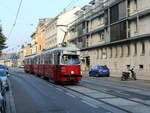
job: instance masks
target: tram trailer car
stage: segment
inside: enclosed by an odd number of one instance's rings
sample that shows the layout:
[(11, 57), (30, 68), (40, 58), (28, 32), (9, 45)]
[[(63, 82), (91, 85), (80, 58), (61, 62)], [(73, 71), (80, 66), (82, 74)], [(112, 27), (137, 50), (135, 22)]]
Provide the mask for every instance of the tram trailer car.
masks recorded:
[(34, 73), (34, 67), (33, 60), (34, 56), (26, 56), (25, 60), (24, 61), (25, 65), (24, 66), (24, 71), (27, 73)]
[(58, 47), (60, 48), (56, 48), (48, 50), (38, 55), (34, 56), (33, 61), (34, 69), (34, 73), (38, 75), (43, 76), (47, 78), (49, 78), (53, 80), (61, 83), (70, 82), (78, 82), (80, 81), (82, 76), (81, 75), (80, 62), (79, 58), (80, 54), (79, 49), (74, 47)]

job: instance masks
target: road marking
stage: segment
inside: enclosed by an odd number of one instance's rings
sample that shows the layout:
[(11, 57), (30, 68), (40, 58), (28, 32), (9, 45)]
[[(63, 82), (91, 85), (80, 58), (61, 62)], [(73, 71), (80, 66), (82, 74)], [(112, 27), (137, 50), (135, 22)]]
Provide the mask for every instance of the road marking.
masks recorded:
[(84, 100), (81, 100), (82, 102), (94, 108), (98, 108), (99, 107), (95, 105), (88, 102)]
[(121, 92), (122, 91), (115, 91), (118, 93), (124, 95), (131, 96), (129, 94)]
[(96, 106), (96, 108), (100, 107), (103, 103), (101, 102), (86, 96), (80, 96), (81, 100), (82, 98), (81, 102), (82, 100), (85, 101), (90, 104), (94, 106)]
[(100, 99), (103, 101), (116, 106), (132, 106), (133, 104), (133, 106), (138, 104), (139, 103), (135, 102), (125, 99), (121, 98), (113, 98), (109, 99)]
[(65, 93), (65, 94), (74, 98), (77, 97), (72, 94), (70, 93)]
[(56, 90), (63, 91), (63, 90), (59, 88), (55, 88), (58, 89)]
[(114, 98), (115, 96), (104, 93), (98, 92), (96, 93), (89, 93), (85, 94), (93, 98)]

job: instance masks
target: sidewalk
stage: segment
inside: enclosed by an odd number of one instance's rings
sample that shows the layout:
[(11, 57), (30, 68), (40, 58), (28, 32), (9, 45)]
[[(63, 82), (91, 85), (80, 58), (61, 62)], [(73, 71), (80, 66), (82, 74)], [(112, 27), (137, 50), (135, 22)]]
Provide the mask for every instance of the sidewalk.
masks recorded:
[[(143, 76), (142, 75), (140, 76), (141, 75), (136, 75), (136, 78), (139, 80), (149, 80), (150, 82), (150, 76), (145, 76), (147, 75)], [(121, 75), (113, 74), (109, 75), (112, 77), (121, 77)]]
[[(137, 80), (145, 80), (150, 81), (150, 75), (148, 76), (144, 75), (146, 76), (139, 75), (136, 75)], [(114, 77), (119, 78), (121, 77), (121, 74), (113, 74), (115, 73), (112, 74), (111, 72), (110, 77)], [(82, 71), (82, 75), (86, 77), (86, 76), (90, 76), (88, 75), (88, 71), (84, 71), (83, 73)]]

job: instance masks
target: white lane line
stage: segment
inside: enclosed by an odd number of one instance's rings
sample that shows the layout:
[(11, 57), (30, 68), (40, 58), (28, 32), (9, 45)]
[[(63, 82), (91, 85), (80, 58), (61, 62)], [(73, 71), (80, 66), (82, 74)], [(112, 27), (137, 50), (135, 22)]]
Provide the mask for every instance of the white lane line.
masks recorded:
[(77, 97), (72, 94), (70, 93), (65, 93), (65, 94), (74, 98)]
[(122, 95), (124, 95), (131, 96), (129, 94), (118, 91), (115, 91), (118, 93)]
[(88, 102), (84, 100), (81, 100), (82, 102), (94, 108), (98, 108), (99, 107), (95, 105)]
[(63, 91), (63, 90), (59, 88), (55, 88), (58, 89), (56, 90)]

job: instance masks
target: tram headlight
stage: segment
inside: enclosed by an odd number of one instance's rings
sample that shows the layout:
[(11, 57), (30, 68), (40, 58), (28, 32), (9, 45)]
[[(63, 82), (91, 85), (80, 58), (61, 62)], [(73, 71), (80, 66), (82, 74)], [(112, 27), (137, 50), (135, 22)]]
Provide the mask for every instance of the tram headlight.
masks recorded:
[(69, 72), (72, 74), (74, 74), (74, 71)]

